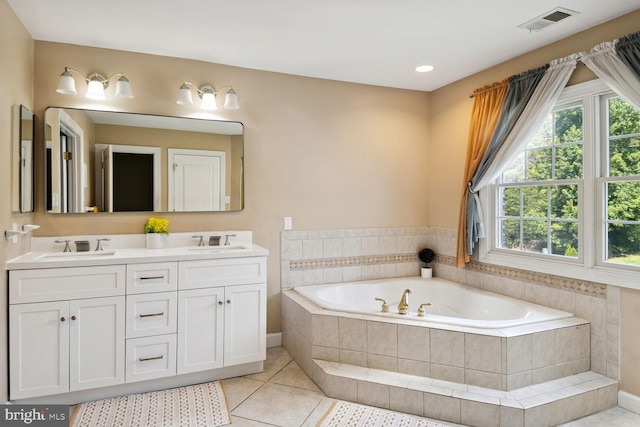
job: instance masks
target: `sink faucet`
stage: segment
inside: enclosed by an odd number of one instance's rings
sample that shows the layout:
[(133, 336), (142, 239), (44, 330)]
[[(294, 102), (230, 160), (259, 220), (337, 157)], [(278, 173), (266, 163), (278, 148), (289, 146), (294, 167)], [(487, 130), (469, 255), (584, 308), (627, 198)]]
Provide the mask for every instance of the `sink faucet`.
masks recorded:
[(408, 305), (408, 295), (412, 292), (408, 289), (405, 289), (402, 296), (401, 300), (398, 306), (398, 310), (399, 314), (403, 315), (407, 315)]
[(53, 242), (58, 243), (65, 243), (65, 246), (63, 252), (71, 252), (71, 249), (69, 244), (70, 242), (70, 240), (56, 240)]

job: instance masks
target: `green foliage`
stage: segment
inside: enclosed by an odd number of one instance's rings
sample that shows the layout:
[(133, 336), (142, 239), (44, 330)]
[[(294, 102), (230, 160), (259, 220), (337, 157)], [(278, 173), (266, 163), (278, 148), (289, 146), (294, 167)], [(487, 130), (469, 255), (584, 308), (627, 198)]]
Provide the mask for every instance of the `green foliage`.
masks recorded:
[(571, 257), (578, 257), (578, 253), (577, 249), (572, 246), (571, 244), (567, 244), (566, 251), (565, 249), (564, 256)]

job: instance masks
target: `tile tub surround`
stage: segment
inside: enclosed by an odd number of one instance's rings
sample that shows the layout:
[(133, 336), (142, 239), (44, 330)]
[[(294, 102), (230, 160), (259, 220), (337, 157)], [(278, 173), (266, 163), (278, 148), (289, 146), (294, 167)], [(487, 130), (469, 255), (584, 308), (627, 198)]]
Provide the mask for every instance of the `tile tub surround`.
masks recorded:
[(463, 269), (455, 268), (456, 231), (451, 229), (428, 227), (342, 229), (307, 231), (287, 231), (281, 233), (281, 281), (283, 290), (309, 284), (320, 284), (419, 275), (420, 263), (417, 258), (417, 252), (424, 247), (432, 248), (437, 254), (434, 264), (434, 275), (496, 293), (522, 299), (545, 306), (571, 312), (591, 323), (591, 370), (617, 380), (619, 376), (619, 363), (620, 288), (597, 283), (481, 263), (474, 260)]
[(310, 376), (312, 372), (312, 359), (317, 359), (419, 376), (500, 390), (513, 390), (590, 370), (590, 324), (582, 319), (572, 318), (498, 330), (465, 328), (418, 321), (338, 312), (321, 309), (291, 289), (282, 293), (284, 347)]

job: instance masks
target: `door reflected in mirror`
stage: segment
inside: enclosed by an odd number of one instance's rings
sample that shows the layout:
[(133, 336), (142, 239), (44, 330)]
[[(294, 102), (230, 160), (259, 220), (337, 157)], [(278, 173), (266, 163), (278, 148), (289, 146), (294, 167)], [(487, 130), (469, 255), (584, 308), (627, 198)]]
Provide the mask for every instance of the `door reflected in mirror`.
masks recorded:
[(34, 130), (35, 116), (27, 107), (21, 105), (15, 107), (14, 112), (15, 117), (14, 124), (14, 136), (12, 163), (14, 166), (12, 172), (13, 176), (12, 193), (12, 207), (13, 211), (22, 213), (34, 211), (33, 187), (34, 185), (33, 179), (34, 175)]
[(45, 204), (47, 211), (55, 213), (110, 212), (188, 212), (237, 211), (243, 209), (243, 124), (238, 122), (209, 120), (51, 107), (45, 111)]

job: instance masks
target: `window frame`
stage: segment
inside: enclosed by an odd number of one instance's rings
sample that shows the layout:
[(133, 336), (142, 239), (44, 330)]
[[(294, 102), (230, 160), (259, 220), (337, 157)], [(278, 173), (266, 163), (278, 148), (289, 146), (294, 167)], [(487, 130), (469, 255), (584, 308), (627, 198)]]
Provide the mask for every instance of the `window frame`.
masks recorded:
[(597, 142), (607, 130), (599, 118), (603, 105), (603, 95), (611, 94), (612, 90), (601, 80), (596, 79), (565, 88), (554, 107), (554, 111), (581, 100), (583, 109), (583, 178), (578, 190), (579, 204), (578, 217), (579, 257), (576, 259), (553, 254), (523, 253), (497, 247), (498, 236), (497, 221), (498, 207), (496, 185), (492, 184), (480, 191), (479, 195), (484, 211), (484, 222), (486, 237), (480, 240), (478, 248), (478, 258), (480, 262), (516, 268), (520, 269), (636, 289), (640, 289), (639, 273), (638, 268), (603, 261), (605, 247), (604, 223), (606, 203), (600, 203), (604, 194), (604, 184), (601, 178), (602, 152)]

